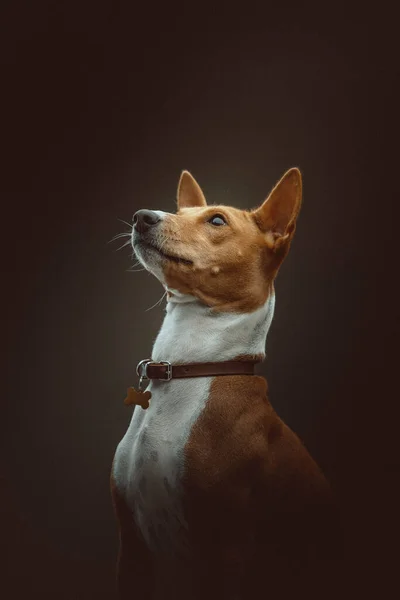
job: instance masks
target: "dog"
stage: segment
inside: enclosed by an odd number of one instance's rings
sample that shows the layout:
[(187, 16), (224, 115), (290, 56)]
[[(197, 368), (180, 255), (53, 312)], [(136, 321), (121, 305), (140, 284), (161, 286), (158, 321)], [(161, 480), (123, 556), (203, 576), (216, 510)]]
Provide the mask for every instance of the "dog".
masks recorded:
[(259, 208), (249, 211), (221, 205), (208, 205), (199, 184), (188, 171), (183, 171), (178, 185), (176, 214), (142, 209), (134, 214), (131, 242), (138, 261), (163, 284), (167, 296), (166, 315), (150, 356), (138, 365), (141, 388), (146, 381), (147, 391), (131, 389), (126, 402), (136, 404), (128, 430), (117, 448), (111, 471), (111, 490), (119, 531), (120, 544), (117, 568), (117, 586), (120, 599), (214, 599), (291, 598), (306, 593), (310, 597), (328, 597), (334, 582), (336, 515), (330, 487), (321, 470), (294, 432), (281, 420), (269, 402), (266, 378), (254, 374), (254, 366), (265, 358), (265, 343), (274, 313), (275, 297), (274, 280), (292, 242), (302, 201), (302, 175), (296, 167), (286, 172)]

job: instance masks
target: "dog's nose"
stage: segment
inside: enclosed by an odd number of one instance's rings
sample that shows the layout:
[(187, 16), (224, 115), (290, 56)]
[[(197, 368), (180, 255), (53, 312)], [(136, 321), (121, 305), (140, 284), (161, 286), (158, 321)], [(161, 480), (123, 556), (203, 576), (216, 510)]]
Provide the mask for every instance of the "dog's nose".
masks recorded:
[(143, 209), (136, 212), (133, 217), (133, 223), (135, 228), (139, 233), (143, 233), (158, 223), (161, 219), (157, 213), (153, 211), (145, 209)]

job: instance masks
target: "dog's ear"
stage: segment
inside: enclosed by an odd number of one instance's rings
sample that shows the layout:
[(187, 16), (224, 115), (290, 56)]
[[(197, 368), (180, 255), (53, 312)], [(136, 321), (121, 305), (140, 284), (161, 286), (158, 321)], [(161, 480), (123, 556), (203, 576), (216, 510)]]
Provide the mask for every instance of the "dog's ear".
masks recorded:
[(302, 200), (302, 179), (300, 171), (296, 168), (292, 168), (286, 172), (273, 189), (268, 197), (260, 207), (253, 212), (257, 223), (261, 230), (266, 233), (267, 244), (271, 249), (276, 250), (291, 241), (295, 230), (296, 222), (300, 209)]
[(207, 204), (203, 193), (199, 185), (192, 175), (187, 171), (183, 171), (179, 181), (177, 193), (177, 201), (178, 209), (190, 207), (205, 207)]

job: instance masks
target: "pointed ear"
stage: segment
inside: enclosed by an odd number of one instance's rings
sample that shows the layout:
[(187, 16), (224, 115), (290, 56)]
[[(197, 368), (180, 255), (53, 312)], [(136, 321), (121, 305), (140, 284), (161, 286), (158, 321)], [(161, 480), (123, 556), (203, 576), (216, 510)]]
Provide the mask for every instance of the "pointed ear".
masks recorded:
[(189, 207), (203, 207), (207, 205), (204, 195), (199, 185), (192, 175), (187, 171), (183, 171), (179, 181), (177, 195), (177, 199), (178, 209)]
[(269, 247), (275, 250), (287, 242), (291, 241), (295, 230), (296, 220), (300, 210), (302, 198), (302, 179), (300, 171), (296, 168), (292, 168), (285, 173), (262, 205), (253, 212), (257, 223), (261, 230), (267, 234), (266, 238)]

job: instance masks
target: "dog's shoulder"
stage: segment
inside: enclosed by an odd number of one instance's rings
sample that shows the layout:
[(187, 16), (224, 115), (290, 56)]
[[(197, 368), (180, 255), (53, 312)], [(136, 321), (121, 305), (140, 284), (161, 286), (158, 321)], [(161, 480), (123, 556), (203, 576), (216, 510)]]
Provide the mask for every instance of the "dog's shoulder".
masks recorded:
[(250, 481), (252, 464), (256, 467), (270, 427), (274, 426), (275, 414), (268, 400), (266, 379), (259, 377), (250, 377), (245, 375), (216, 377), (211, 385), (208, 399), (202, 412), (194, 424), (185, 448), (186, 479), (200, 490), (204, 487), (209, 493), (213, 490), (230, 489), (230, 486), (238, 485), (243, 486), (246, 480)]
[(200, 494), (204, 490), (209, 496), (213, 491), (229, 495), (233, 489), (247, 490), (258, 497), (261, 502), (274, 502), (280, 506), (285, 501), (291, 502), (295, 496), (299, 502), (313, 502), (317, 498), (330, 498), (330, 487), (321, 470), (297, 435), (280, 419), (269, 401), (267, 381), (262, 377), (231, 376), (216, 378), (212, 383), (209, 397), (204, 409), (193, 426), (185, 448), (186, 482)]

